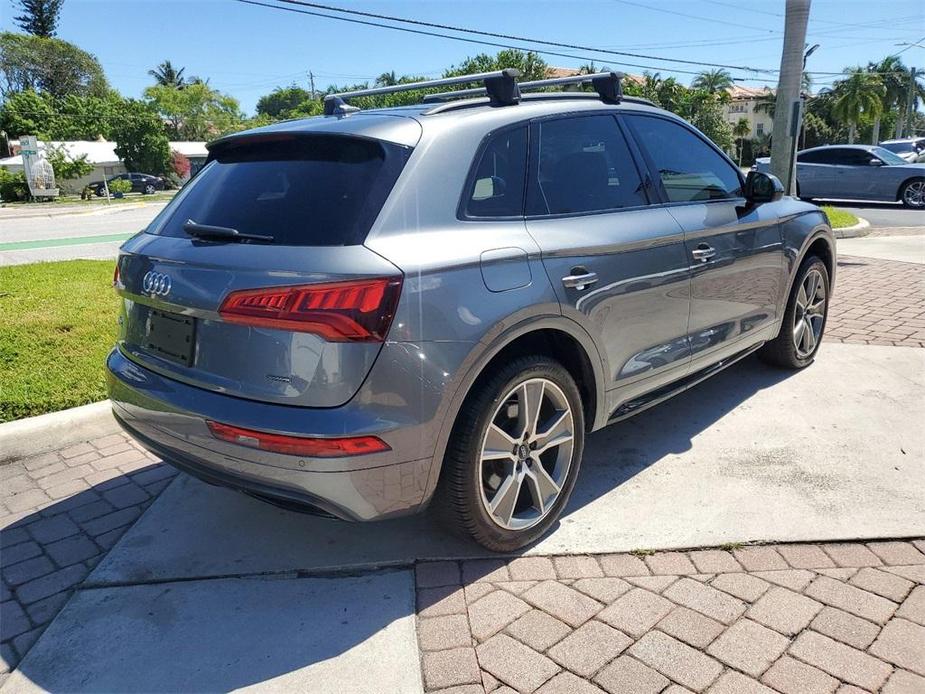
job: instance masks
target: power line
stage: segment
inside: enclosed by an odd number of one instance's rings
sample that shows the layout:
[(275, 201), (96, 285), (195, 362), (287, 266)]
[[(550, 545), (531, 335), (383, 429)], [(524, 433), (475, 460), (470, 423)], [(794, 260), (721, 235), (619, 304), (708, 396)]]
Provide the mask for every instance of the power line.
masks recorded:
[(276, 0), (282, 3), (364, 17), (477, 35), (576, 50), (586, 50), (619, 56), (684, 64), (769, 73), (773, 70), (754, 68), (745, 66), (715, 63), (674, 58), (664, 58), (659, 56), (598, 48), (579, 44), (573, 44), (479, 30), (470, 28), (432, 22), (345, 8), (302, 0)]
[(768, 33), (780, 33), (772, 29), (722, 20), (710, 17), (695, 15), (648, 5), (628, 0), (612, 0), (615, 2), (657, 12), (708, 22), (716, 24), (722, 24), (739, 28), (744, 28), (762, 31)]
[[(391, 29), (397, 31), (458, 41), (466, 43), (538, 53), (544, 55), (550, 55), (578, 61), (592, 62), (601, 60), (601, 56), (593, 57), (558, 52), (526, 46), (521, 46), (456, 36), (405, 27), (394, 26), (368, 21), (333, 15), (302, 9), (270, 4), (253, 0), (234, 0), (240, 3), (313, 16), (379, 28)], [(617, 65), (639, 68), (645, 70), (664, 70), (681, 74), (698, 75), (702, 72), (668, 67), (635, 64), (620, 61)], [(749, 78), (733, 76), (733, 80), (741, 81)], [(658, 59), (667, 62), (673, 62), (673, 59)]]

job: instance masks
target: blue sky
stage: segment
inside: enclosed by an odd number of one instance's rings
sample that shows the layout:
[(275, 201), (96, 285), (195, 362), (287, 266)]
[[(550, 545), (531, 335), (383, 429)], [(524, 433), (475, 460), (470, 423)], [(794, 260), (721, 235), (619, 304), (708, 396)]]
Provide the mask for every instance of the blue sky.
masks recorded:
[[(126, 96), (138, 97), (151, 80), (146, 71), (167, 57), (187, 73), (209, 78), (211, 85), (236, 97), (245, 111), (252, 114), (257, 99), (275, 86), (296, 83), (307, 87), (309, 70), (314, 72), (317, 86), (360, 81), (386, 71), (437, 75), (443, 68), (479, 52), (496, 52), (496, 48), (363, 26), (243, 4), (232, 0), (65, 0), (58, 35), (97, 55), (113, 85)], [(560, 42), (690, 60), (775, 69), (779, 67), (784, 0), (605, 0), (584, 2), (504, 0), (428, 1), (327, 0), (325, 4)], [(822, 44), (810, 59), (809, 70), (835, 73), (847, 65), (863, 64), (907, 48), (896, 44), (925, 39), (925, 3), (920, 0), (893, 0), (889, 2), (813, 0), (809, 42)], [(551, 65), (578, 66), (593, 56), (598, 63), (638, 74), (643, 70), (625, 63), (643, 64), (688, 83), (693, 76), (672, 70), (699, 70), (698, 66), (593, 53), (576, 50), (548, 48), (577, 57), (543, 56)], [(925, 66), (925, 48), (909, 47), (901, 54), (906, 64)], [(0, 29), (13, 29), (11, 0), (0, 0)], [(775, 84), (776, 78), (732, 69), (733, 74), (751, 78), (744, 85)], [(817, 76), (817, 88), (833, 81), (835, 76)]]

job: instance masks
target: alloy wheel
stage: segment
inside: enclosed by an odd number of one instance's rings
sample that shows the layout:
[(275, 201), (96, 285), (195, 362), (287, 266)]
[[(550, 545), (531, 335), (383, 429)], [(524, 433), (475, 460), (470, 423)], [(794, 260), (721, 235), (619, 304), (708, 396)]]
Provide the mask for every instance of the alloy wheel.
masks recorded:
[(911, 183), (906, 186), (903, 192), (903, 199), (910, 207), (925, 207), (925, 180), (919, 180)]
[(574, 419), (568, 400), (561, 388), (549, 379), (531, 378), (515, 386), (506, 394), (493, 414), (482, 440), (479, 462), (482, 504), (495, 524), (509, 530), (522, 530), (536, 525), (551, 511), (565, 484), (572, 461), (574, 442)]
[(812, 354), (821, 336), (825, 317), (826, 305), (826, 293), (824, 277), (818, 269), (811, 269), (804, 278), (796, 297), (796, 303), (793, 320), (793, 341), (798, 357), (804, 359)]

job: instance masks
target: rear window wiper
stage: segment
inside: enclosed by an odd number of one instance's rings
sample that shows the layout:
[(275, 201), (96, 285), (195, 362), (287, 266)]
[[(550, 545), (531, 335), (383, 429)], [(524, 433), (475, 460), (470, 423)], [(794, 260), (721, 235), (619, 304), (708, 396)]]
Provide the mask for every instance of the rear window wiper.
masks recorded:
[(269, 235), (264, 235), (243, 233), (234, 228), (196, 223), (193, 219), (188, 219), (183, 226), (184, 231), (191, 236), (199, 238), (221, 239), (228, 240), (252, 240), (268, 242), (274, 241), (274, 237)]

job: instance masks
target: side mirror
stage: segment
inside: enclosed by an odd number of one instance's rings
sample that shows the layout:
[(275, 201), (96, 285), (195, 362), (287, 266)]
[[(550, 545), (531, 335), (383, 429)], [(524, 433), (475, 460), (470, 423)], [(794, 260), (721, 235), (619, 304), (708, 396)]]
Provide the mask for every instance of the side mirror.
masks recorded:
[(747, 175), (745, 184), (744, 195), (747, 201), (751, 204), (756, 204), (779, 201), (783, 196), (784, 192), (783, 185), (777, 177), (771, 174), (758, 171), (750, 171)]
[(869, 162), (869, 166), (873, 166), (877, 167), (879, 166), (883, 166), (884, 162), (881, 160), (877, 158), (872, 158)]

